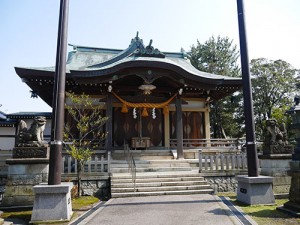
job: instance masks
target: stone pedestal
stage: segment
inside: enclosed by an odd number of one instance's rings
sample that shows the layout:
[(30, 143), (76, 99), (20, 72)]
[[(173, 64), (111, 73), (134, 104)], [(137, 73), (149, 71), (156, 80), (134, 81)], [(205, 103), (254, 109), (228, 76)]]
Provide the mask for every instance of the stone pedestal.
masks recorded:
[(66, 183), (64, 183), (57, 185), (51, 185), (43, 184), (34, 186), (35, 199), (31, 219), (31, 223), (35, 223), (43, 221), (44, 222), (70, 221), (72, 215), (71, 192), (73, 185), (70, 181)]
[(292, 154), (271, 154), (269, 155), (263, 155), (259, 156), (261, 168), (261, 175), (268, 176), (272, 176), (273, 178), (273, 192), (277, 194), (279, 194), (288, 193), (290, 188), (291, 181), (291, 177), (287, 175), (290, 168), (289, 164), (292, 158)]
[[(6, 187), (1, 205), (1, 207), (21, 207), (28, 206), (32, 207), (34, 201), (34, 197), (33, 186), (47, 181), (48, 177), (49, 163), (49, 149), (46, 147), (18, 147), (13, 150), (13, 159), (7, 159), (6, 162), (8, 165), (8, 171)], [(30, 158), (34, 156), (43, 157), (45, 158)], [(29, 153), (27, 157), (25, 153)]]
[(272, 187), (273, 178), (268, 176), (250, 177), (241, 175), (236, 177), (237, 182), (238, 180), (237, 196), (237, 200), (244, 203), (249, 205), (264, 204), (273, 204), (275, 203), (275, 199), (273, 194)]
[(292, 154), (294, 151), (294, 147), (292, 145), (280, 144), (276, 144), (272, 145), (265, 144), (263, 151), (263, 155), (278, 155), (282, 154), (283, 155), (288, 154)]
[(294, 216), (300, 217), (300, 161), (291, 161), (290, 164), (290, 171), (288, 171), (288, 173), (291, 177), (291, 185), (289, 195), (289, 202), (285, 203), (282, 207), (278, 207), (277, 209), (287, 212), (293, 215)]

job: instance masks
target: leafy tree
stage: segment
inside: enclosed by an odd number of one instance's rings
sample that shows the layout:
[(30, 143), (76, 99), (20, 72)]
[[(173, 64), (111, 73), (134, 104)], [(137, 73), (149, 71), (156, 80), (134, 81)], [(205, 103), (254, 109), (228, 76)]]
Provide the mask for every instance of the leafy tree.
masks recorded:
[(94, 152), (93, 150), (98, 147), (105, 138), (107, 134), (103, 130), (103, 126), (108, 119), (108, 117), (102, 117), (102, 110), (101, 106), (97, 105), (95, 101), (91, 99), (88, 95), (83, 94), (78, 96), (73, 93), (65, 93), (69, 100), (65, 106), (67, 112), (70, 116), (71, 119), (67, 120), (65, 125), (65, 129), (64, 136), (65, 141), (72, 142), (72, 144), (68, 145), (67, 153), (77, 160), (77, 181), (78, 179), (77, 192), (80, 197), (81, 195), (81, 175), (84, 168), (84, 164), (90, 159)]
[(298, 71), (294, 68), (288, 63), (282, 60), (270, 60), (263, 58), (260, 58), (251, 60), (250, 65), (250, 70), (252, 78), (253, 97), (253, 101), (257, 138), (262, 140), (262, 133), (264, 129), (264, 121), (271, 118), (276, 118), (278, 122), (285, 122), (285, 119), (283, 117), (284, 113), (292, 104), (292, 97), (293, 93), (296, 89), (296, 76)]
[(231, 40), (227, 37), (223, 38), (219, 36), (216, 38), (212, 36), (209, 40), (202, 44), (197, 39), (197, 46), (192, 45), (191, 51), (189, 55), (189, 58), (193, 66), (194, 66), (201, 71), (222, 75), (235, 77), (240, 76), (240, 70), (237, 64), (237, 60), (239, 57), (239, 53), (237, 49), (237, 46), (233, 44), (233, 40)]
[[(239, 53), (235, 44), (227, 37), (223, 38), (219, 36), (216, 38), (212, 37), (202, 45), (197, 39), (197, 46), (193, 45), (189, 54), (189, 58), (193, 66), (202, 71), (220, 75), (236, 77), (240, 76), (240, 69), (237, 63)], [(211, 125), (214, 138), (225, 138), (228, 136), (242, 136), (242, 129), (241, 124), (243, 124), (243, 113), (241, 101), (242, 95), (239, 93), (232, 97), (229, 96), (221, 100), (211, 103)]]

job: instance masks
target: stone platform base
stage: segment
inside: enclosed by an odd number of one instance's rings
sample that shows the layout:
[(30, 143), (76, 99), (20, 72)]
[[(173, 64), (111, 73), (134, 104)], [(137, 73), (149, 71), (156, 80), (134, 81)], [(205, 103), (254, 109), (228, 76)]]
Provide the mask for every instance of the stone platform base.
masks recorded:
[(291, 154), (274, 154), (272, 155), (261, 155), (259, 156), (261, 168), (261, 175), (268, 176), (272, 176), (273, 178), (273, 192), (277, 194), (288, 193), (290, 188), (291, 181), (291, 177), (287, 175), (287, 171), (291, 169), (289, 164), (291, 160), (292, 156)]
[(276, 207), (278, 208), (276, 209), (287, 213), (295, 217), (300, 217), (300, 204), (298, 204), (290, 201), (286, 203), (282, 206), (280, 207)]
[(289, 195), (289, 202), (285, 203), (282, 207), (278, 207), (277, 209), (288, 213), (294, 215), (292, 216), (300, 217), (300, 161), (292, 161), (291, 160), (290, 165), (291, 170), (287, 173), (292, 177), (290, 190)]
[(241, 175), (236, 177), (237, 182), (238, 180), (237, 196), (237, 200), (244, 203), (249, 205), (266, 204), (273, 204), (275, 203), (275, 199), (273, 194), (272, 187), (273, 178), (268, 176), (250, 177)]
[(44, 222), (70, 221), (71, 217), (73, 213), (72, 211), (71, 198), (71, 190), (73, 186), (72, 182), (68, 182), (58, 185), (51, 185), (43, 184), (34, 186), (35, 199), (31, 219), (31, 223), (35, 223), (43, 221)]
[(5, 163), (9, 164), (8, 169), (7, 181), (6, 185), (6, 189), (4, 193), (3, 199), (1, 203), (1, 207), (17, 207), (28, 206), (32, 207), (34, 200), (33, 186), (47, 181), (48, 177), (48, 161), (45, 161), (45, 159), (10, 159)]

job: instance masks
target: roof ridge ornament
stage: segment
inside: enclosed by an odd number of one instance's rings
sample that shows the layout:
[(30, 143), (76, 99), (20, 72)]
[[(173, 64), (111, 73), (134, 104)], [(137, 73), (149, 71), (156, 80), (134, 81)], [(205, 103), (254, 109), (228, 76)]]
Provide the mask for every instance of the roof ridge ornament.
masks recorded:
[[(150, 39), (149, 45), (145, 47), (143, 46), (138, 46), (138, 47), (133, 54), (134, 56), (141, 57), (150, 57), (165, 58), (165, 54), (164, 54), (157, 49), (152, 46), (153, 41), (154, 40)], [(138, 37), (138, 33), (137, 31), (137, 35), (136, 39)]]
[(136, 45), (139, 49), (140, 47), (144, 48), (143, 40), (142, 39), (138, 37), (139, 33), (139, 31), (137, 31), (136, 37), (132, 39), (130, 44), (129, 47), (133, 45)]

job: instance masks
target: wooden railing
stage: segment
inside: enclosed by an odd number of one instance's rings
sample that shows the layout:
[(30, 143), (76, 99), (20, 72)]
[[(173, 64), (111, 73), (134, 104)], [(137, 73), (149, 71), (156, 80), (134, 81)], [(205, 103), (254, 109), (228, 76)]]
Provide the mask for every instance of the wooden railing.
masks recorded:
[[(236, 150), (241, 149), (242, 145), (242, 139), (232, 138), (230, 139), (183, 139), (183, 147), (186, 149), (195, 149), (199, 148), (204, 149), (221, 149)], [(176, 148), (177, 146), (177, 139), (170, 139), (170, 147), (172, 148)]]
[[(96, 154), (92, 156), (91, 160), (87, 161), (82, 172), (84, 174), (102, 173), (106, 173), (110, 174), (110, 167), (111, 155), (109, 151), (106, 158), (102, 153), (102, 155)], [(65, 155), (63, 152), (63, 158), (62, 163), (63, 163), (62, 167), (63, 169), (62, 173), (65, 174), (76, 174), (77, 172), (77, 160), (76, 160), (69, 155), (65, 153)]]
[(247, 171), (247, 157), (246, 153), (228, 153), (204, 154), (200, 149), (199, 154), (199, 173), (208, 172), (233, 171), (234, 172), (241, 171), (239, 172)]

